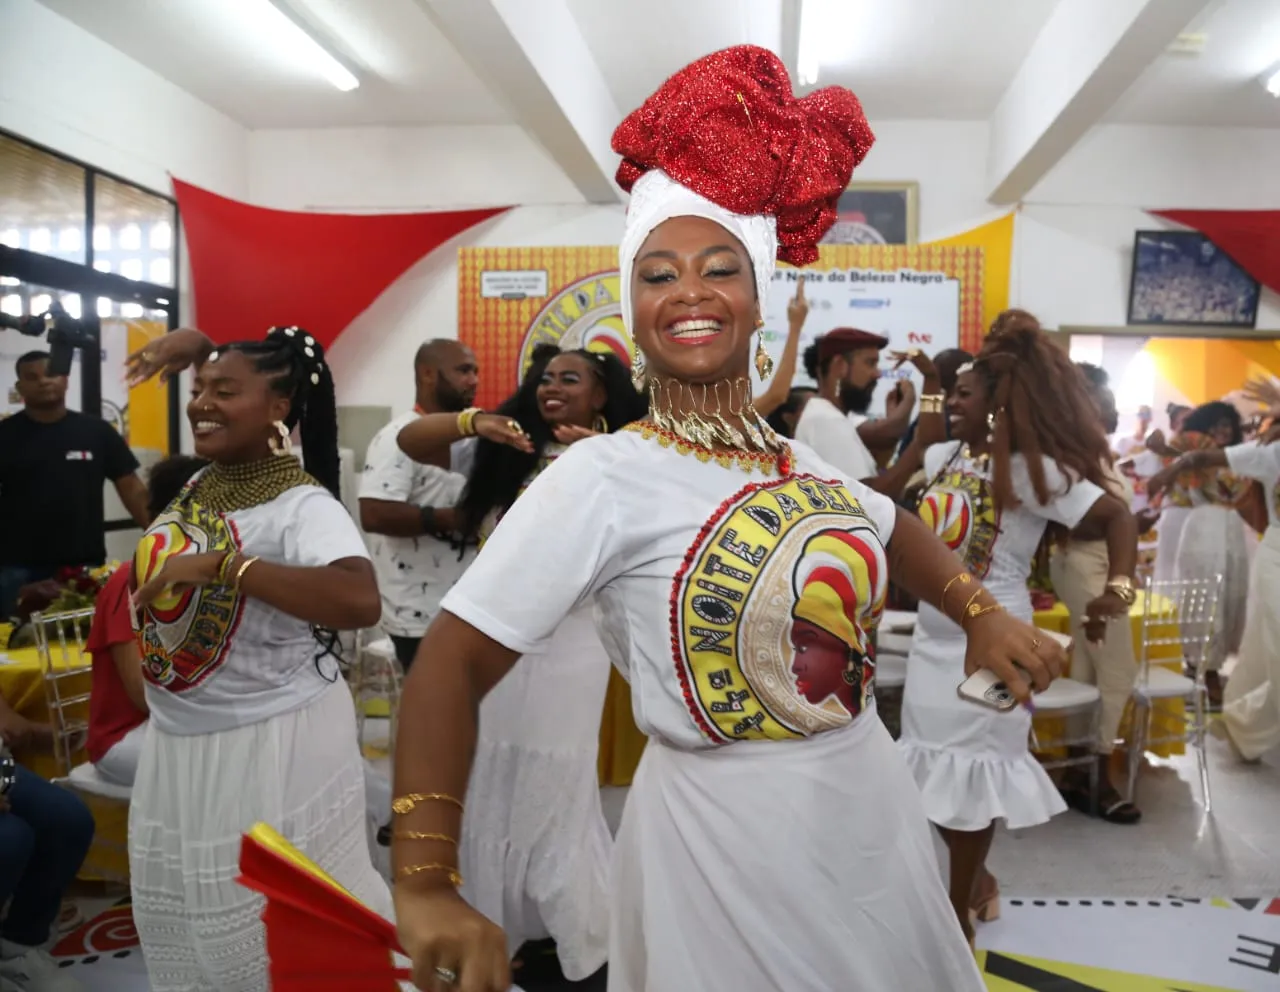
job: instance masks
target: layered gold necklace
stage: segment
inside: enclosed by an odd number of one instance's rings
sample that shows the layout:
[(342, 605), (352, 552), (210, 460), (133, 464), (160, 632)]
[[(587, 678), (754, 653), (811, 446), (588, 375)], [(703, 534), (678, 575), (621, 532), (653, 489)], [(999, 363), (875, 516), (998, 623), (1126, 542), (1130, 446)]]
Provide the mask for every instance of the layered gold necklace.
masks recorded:
[(650, 376), (648, 384), (650, 406), (648, 422), (634, 426), (647, 436), (655, 436), (684, 453), (696, 453), (703, 460), (714, 459), (722, 463), (734, 462), (747, 469), (775, 467), (780, 475), (791, 471), (791, 450), (752, 405), (750, 380), (743, 378), (707, 384), (692, 384)]
[(196, 479), (187, 491), (189, 497), (210, 511), (226, 513), (247, 509), (270, 502), (288, 490), (303, 485), (321, 485), (318, 481), (305, 472), (298, 458), (292, 455), (270, 457), (253, 462), (234, 464), (212, 463)]

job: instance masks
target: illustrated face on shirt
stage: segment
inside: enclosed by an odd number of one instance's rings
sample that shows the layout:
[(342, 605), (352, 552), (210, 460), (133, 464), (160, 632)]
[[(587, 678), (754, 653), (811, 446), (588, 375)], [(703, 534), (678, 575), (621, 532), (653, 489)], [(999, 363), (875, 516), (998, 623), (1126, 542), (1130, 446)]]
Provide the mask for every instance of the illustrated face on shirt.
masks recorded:
[(919, 514), (924, 523), (954, 552), (961, 558), (969, 572), (980, 578), (985, 576), (990, 565), (992, 549), (999, 529), (999, 517), (990, 483), (983, 477), (958, 467), (943, 473), (926, 492), (919, 507)]
[(869, 634), (883, 609), (887, 583), (885, 552), (876, 529), (861, 505), (843, 486), (801, 476), (748, 486), (708, 524), (686, 557), (686, 565), (678, 576), (672, 613), (672, 638), (679, 676), (691, 714), (704, 736), (713, 741), (800, 738), (846, 725), (865, 708), (872, 692), (874, 667), (869, 660)]

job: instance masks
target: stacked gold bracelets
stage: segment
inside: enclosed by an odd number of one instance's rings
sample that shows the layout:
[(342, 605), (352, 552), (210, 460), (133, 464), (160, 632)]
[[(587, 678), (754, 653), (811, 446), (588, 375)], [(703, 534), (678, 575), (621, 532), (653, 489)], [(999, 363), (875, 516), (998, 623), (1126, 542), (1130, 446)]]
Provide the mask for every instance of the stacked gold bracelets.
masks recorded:
[[(413, 811), (419, 804), (434, 801), (449, 803), (463, 809), (463, 803), (455, 797), (441, 793), (410, 793), (392, 800), (391, 808), (394, 814), (403, 815)], [(430, 862), (403, 866), (396, 873), (404, 879), (421, 873), (436, 871), (444, 873), (455, 889), (464, 883), (456, 865), (437, 862)], [(404, 840), (425, 841), (450, 845), (457, 850), (458, 840), (443, 833), (408, 830), (394, 830), (392, 836)]]
[(234, 576), (230, 575), (231, 566), (238, 555), (236, 551), (228, 551), (224, 555), (219, 565), (217, 576), (217, 584), (237, 589), (249, 568), (260, 559), (256, 556), (244, 557), (242, 563)]
[(922, 394), (920, 398), (919, 410), (919, 414), (923, 415), (930, 414), (942, 414), (944, 411), (946, 398), (945, 394), (939, 393)]
[(457, 427), (459, 432), (462, 437), (470, 437), (476, 435), (475, 420), (476, 416), (483, 412), (480, 408), (472, 407), (464, 410), (458, 414), (457, 421)]
[[(976, 602), (986, 590), (980, 586), (968, 599), (963, 609), (958, 624), (966, 630), (968, 623), (981, 617), (993, 613), (1000, 611), (1004, 608), (997, 603), (990, 603), (984, 606)], [(973, 582), (972, 576), (966, 571), (953, 576), (945, 585), (939, 603), (939, 609), (946, 615), (946, 597), (952, 586), (958, 583), (963, 586), (967, 586)]]

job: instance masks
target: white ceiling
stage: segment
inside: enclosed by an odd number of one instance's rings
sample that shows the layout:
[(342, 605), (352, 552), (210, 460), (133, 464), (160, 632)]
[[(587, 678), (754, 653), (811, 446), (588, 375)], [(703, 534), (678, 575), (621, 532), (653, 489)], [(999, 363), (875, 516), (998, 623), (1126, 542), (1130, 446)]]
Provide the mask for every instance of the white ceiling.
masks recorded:
[[(502, 124), (514, 117), (433, 24), (427, 0), (292, 0), (293, 6), (361, 70), (362, 86), (343, 94), (286, 58), (254, 24), (261, 0), (39, 0), (52, 9), (249, 128), (381, 125)], [(819, 85), (844, 84), (859, 94), (871, 120), (918, 119), (986, 120), (1057, 4), (1073, 0), (842, 0), (844, 13), (830, 40), (831, 61), (820, 74)], [(1280, 127), (1280, 103), (1261, 88), (1257, 77), (1280, 56), (1280, 0), (1221, 0), (1190, 28), (1209, 36), (1202, 56), (1163, 55), (1118, 102), (1105, 119), (1127, 123)], [(707, 51), (747, 41), (779, 49), (785, 9), (798, 0), (566, 0), (619, 110), (635, 108), (666, 75)]]
[(1280, 0), (1226, 0), (1217, 4), (1186, 28), (1189, 33), (1203, 33), (1206, 37), (1203, 53), (1195, 56), (1169, 53), (1158, 59), (1114, 106), (1106, 119), (1112, 122), (1190, 126), (1280, 127), (1280, 100), (1269, 95), (1258, 80), (1280, 61)]
[(415, 0), (298, 0), (293, 6), (359, 69), (362, 85), (352, 92), (339, 92), (304, 65), (285, 59), (271, 37), (256, 26), (262, 13), (262, 0), (39, 0), (42, 4), (249, 128), (291, 128), (394, 125), (510, 124), (510, 115), (448, 43)]

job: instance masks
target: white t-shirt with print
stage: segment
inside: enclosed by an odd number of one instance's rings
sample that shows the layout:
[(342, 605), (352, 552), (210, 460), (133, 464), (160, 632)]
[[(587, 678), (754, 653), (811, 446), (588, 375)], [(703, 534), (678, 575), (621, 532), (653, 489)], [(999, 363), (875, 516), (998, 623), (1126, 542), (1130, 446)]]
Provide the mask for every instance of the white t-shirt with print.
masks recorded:
[[(472, 547), (461, 554), (457, 546), (428, 534), (405, 538), (369, 533), (368, 540), (382, 601), (381, 628), (391, 636), (421, 637), (438, 611), (441, 599), (475, 557)], [(452, 471), (416, 462), (401, 450), (396, 441), (401, 430), (419, 417), (413, 410), (392, 420), (370, 441), (358, 498), (407, 503), (417, 506), (443, 507), (456, 505), (466, 485), (466, 475), (458, 469), (470, 463), (475, 439), (455, 443), (451, 453)]]
[[(800, 738), (846, 726), (865, 714), (871, 699), (872, 669), (862, 652), (882, 608), (888, 578), (885, 551), (895, 523), (895, 504), (827, 465), (800, 443), (793, 447), (794, 474), (782, 478), (671, 445), (632, 429), (576, 442), (538, 477), (507, 512), (469, 570), (446, 596), (442, 607), (512, 650), (527, 654), (544, 643), (568, 613), (595, 600), (598, 629), (611, 661), (630, 681), (635, 719), (641, 730), (681, 748), (703, 748), (739, 740)], [(845, 634), (831, 665), (819, 649), (800, 658), (792, 640), (803, 625), (811, 639), (829, 628)], [(850, 656), (845, 644), (858, 653), (855, 701), (851, 708), (838, 697), (841, 673)], [(804, 584), (805, 623), (798, 624), (796, 582)], [(844, 592), (844, 598), (822, 599), (821, 581)], [(808, 672), (804, 693), (793, 665)]]
[(1269, 524), (1270, 528), (1280, 528), (1280, 443), (1262, 444), (1255, 440), (1226, 448), (1225, 452), (1229, 469), (1234, 475), (1262, 482), (1265, 491)]
[(859, 434), (856, 423), (827, 399), (815, 396), (806, 403), (796, 429), (796, 439), (811, 448), (820, 458), (855, 480), (874, 478), (878, 473), (877, 463)]
[[(992, 468), (964, 455), (959, 440), (932, 445), (925, 453), (925, 471), (931, 483), (920, 503), (919, 515), (962, 561), (967, 570), (981, 581), (1001, 605), (1020, 618), (1029, 620), (1033, 614), (1027, 585), (1033, 559), (1047, 523), (1057, 523), (1073, 530), (1105, 491), (1087, 480), (1069, 481), (1050, 458), (1043, 458), (1045, 480), (1050, 497), (1048, 504), (1039, 505), (1024, 455), (1014, 454), (1010, 460), (1012, 488), (1021, 505), (1000, 511), (995, 508)], [(961, 629), (935, 608), (921, 602), (919, 609), (919, 626), (938, 636), (957, 636)]]
[[(141, 614), (141, 643), (146, 696), (153, 725), (172, 735), (195, 735), (233, 729), (303, 708), (340, 677), (337, 661), (318, 642), (310, 624), (224, 586), (214, 585), (172, 593), (157, 600)], [(309, 485), (292, 488), (271, 501), (249, 509), (223, 514), (206, 510), (189, 498), (180, 498), (155, 519), (135, 550), (135, 582), (142, 585), (173, 554), (234, 551), (270, 562), (301, 567), (321, 567), (346, 558), (369, 558), (358, 529), (343, 505), (322, 487)]]

